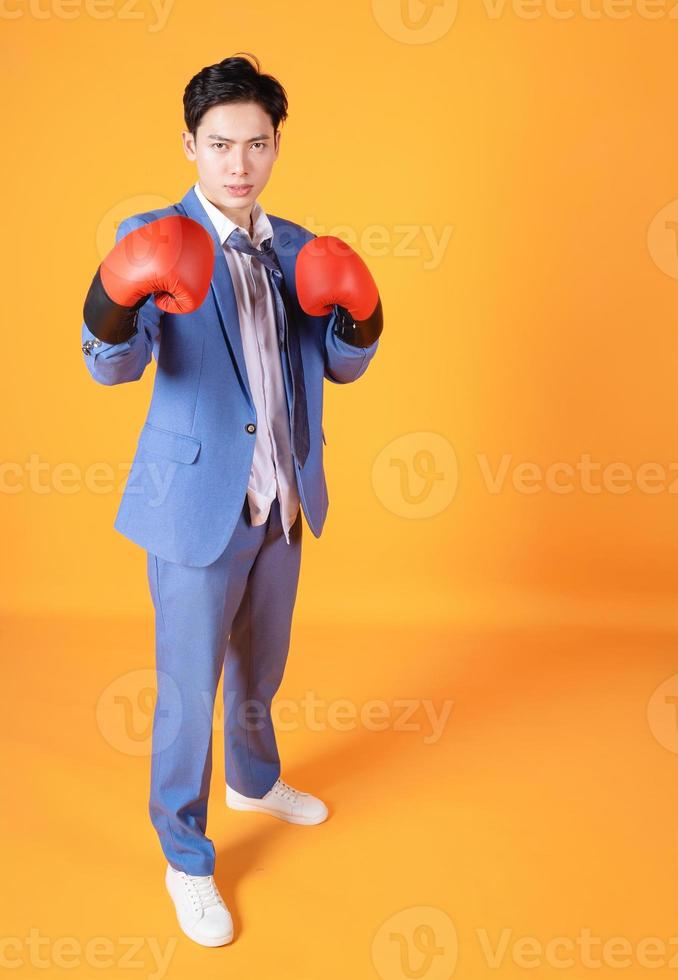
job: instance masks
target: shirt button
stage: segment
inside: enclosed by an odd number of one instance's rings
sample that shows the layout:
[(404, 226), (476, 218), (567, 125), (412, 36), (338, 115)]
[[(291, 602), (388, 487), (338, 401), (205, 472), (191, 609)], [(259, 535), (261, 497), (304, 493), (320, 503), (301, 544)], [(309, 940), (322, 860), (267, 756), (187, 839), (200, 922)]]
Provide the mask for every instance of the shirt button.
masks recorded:
[(248, 423), (245, 428), (248, 433), (254, 433), (256, 430), (256, 425), (252, 423)]

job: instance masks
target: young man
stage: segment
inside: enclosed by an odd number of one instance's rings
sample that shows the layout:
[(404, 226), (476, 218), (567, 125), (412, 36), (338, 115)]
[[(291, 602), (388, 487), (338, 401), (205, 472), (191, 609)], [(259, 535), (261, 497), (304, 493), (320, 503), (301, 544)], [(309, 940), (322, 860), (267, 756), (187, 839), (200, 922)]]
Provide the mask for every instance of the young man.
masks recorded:
[(177, 205), (127, 218), (120, 226), (115, 247), (97, 271), (85, 302), (82, 347), (88, 369), (96, 381), (109, 385), (139, 379), (153, 354), (158, 363), (151, 402), (114, 527), (146, 549), (149, 584), (155, 611), (157, 696), (154, 718), (149, 812), (167, 862), (165, 878), (182, 930), (199, 944), (217, 947), (232, 940), (233, 922), (214, 881), (215, 849), (205, 830), (212, 763), (212, 722), (216, 688), (223, 668), (227, 805), (235, 809), (254, 810), (305, 826), (323, 822), (329, 813), (324, 802), (283, 782), (270, 709), (285, 668), (300, 565), (303, 509), (312, 532), (319, 537), (329, 508), (323, 465), (322, 382), (349, 383), (363, 375), (376, 351), (383, 325), (377, 288), (359, 257), (338, 239), (320, 239), (301, 226), (266, 213), (258, 200), (280, 151), (280, 126), (288, 114), (283, 86), (247, 58), (235, 56), (200, 71), (185, 88), (183, 147), (188, 159), (196, 163), (198, 180)]

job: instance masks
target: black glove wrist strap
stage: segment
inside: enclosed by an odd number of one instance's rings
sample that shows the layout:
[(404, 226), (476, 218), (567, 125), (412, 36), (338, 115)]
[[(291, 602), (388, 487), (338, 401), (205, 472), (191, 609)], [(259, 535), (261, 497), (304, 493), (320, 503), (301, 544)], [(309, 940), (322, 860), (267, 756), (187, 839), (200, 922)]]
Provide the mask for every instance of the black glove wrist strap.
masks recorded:
[(337, 314), (334, 327), (334, 334), (351, 346), (363, 348), (370, 346), (380, 335), (383, 329), (383, 315), (381, 301), (379, 297), (376, 308), (367, 320), (355, 321), (348, 311), (342, 306), (335, 304), (335, 309)]
[(118, 344), (130, 339), (137, 331), (137, 322), (138, 312), (148, 299), (148, 295), (144, 296), (132, 307), (121, 306), (113, 301), (106, 292), (101, 281), (100, 269), (98, 269), (93, 279), (84, 304), (83, 315), (85, 323), (92, 334), (105, 343)]

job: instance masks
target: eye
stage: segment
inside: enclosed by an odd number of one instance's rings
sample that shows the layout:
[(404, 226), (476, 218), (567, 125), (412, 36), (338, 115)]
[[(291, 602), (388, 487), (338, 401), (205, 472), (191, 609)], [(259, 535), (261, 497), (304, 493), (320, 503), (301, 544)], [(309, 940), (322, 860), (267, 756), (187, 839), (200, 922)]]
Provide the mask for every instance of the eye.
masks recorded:
[(261, 142), (256, 142), (252, 144), (252, 146), (256, 146), (263, 147), (265, 143)]
[(213, 148), (218, 147), (223, 147), (225, 144), (222, 142), (216, 142), (212, 144), (212, 146)]

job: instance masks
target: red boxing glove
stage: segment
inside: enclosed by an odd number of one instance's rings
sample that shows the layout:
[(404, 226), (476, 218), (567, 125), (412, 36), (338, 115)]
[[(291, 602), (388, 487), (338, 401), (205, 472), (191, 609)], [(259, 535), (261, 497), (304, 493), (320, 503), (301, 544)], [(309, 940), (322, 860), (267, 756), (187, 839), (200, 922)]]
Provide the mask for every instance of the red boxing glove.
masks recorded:
[(306, 243), (298, 253), (295, 274), (298, 299), (303, 310), (310, 315), (322, 316), (332, 311), (334, 304), (343, 307), (355, 322), (340, 321), (339, 337), (356, 346), (367, 347), (377, 339), (383, 328), (383, 315), (379, 293), (375, 282), (367, 266), (359, 255), (345, 242), (334, 236), (319, 236)]
[(172, 215), (145, 224), (129, 233), (117, 243), (101, 264), (92, 282), (84, 305), (84, 320), (91, 332), (105, 342), (118, 343), (132, 336), (136, 328), (136, 313), (152, 294), (157, 306), (166, 312), (187, 313), (196, 310), (205, 299), (212, 276), (215, 256), (213, 239), (200, 223), (181, 215)]

